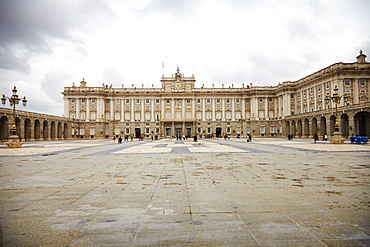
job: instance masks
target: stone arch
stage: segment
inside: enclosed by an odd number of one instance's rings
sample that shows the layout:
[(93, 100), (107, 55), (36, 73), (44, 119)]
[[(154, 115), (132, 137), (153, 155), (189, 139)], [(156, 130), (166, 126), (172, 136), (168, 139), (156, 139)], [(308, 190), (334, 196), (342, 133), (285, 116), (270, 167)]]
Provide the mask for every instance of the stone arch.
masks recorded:
[(335, 130), (335, 125), (336, 117), (335, 115), (331, 115), (330, 118), (330, 122), (328, 135), (333, 135), (333, 134)]
[(7, 116), (2, 116), (0, 119), (0, 141), (3, 141), (8, 140), (9, 135), (10, 133), (9, 124), (9, 120)]
[(306, 118), (304, 121), (304, 134), (302, 134), (306, 137), (309, 137), (310, 134), (309, 129), (310, 129), (309, 126), (310, 128), (309, 124), (309, 120)]
[(349, 134), (349, 128), (348, 115), (346, 114), (342, 114), (340, 118), (340, 132), (341, 132), (343, 137), (348, 138)]
[(312, 135), (316, 134), (319, 135), (319, 131), (320, 127), (319, 129), (317, 125), (317, 121), (316, 117), (313, 117), (312, 120), (312, 125), (311, 129), (312, 131)]
[(299, 119), (297, 123), (297, 135), (301, 137), (302, 135), (302, 121)]
[(320, 130), (320, 134), (323, 135), (327, 134), (326, 119), (323, 115), (320, 119), (320, 128), (319, 126)]
[(286, 133), (288, 137), (291, 133), (290, 124), (290, 122), (289, 121), (286, 121)]
[(63, 134), (64, 139), (68, 139), (68, 124), (66, 123), (64, 123), (63, 128), (63, 133), (64, 135)]
[(365, 136), (370, 137), (370, 112), (364, 111), (360, 111), (362, 112), (359, 112), (354, 115), (354, 119), (355, 123), (354, 128), (355, 128), (354, 132), (356, 136)]
[(57, 127), (57, 137), (58, 139), (62, 139), (63, 138), (62, 135), (62, 123), (60, 122), (58, 122)]
[(41, 137), (40, 133), (41, 129), (40, 128), (40, 122), (37, 118), (34, 122), (34, 139), (36, 140), (40, 140), (40, 135)]
[(50, 136), (51, 134), (51, 138), (52, 140), (56, 139), (56, 125), (54, 121), (52, 121), (50, 125), (51, 131)]
[(297, 131), (296, 127), (296, 123), (294, 119), (292, 122), (292, 133), (291, 133), (293, 136), (293, 138), (296, 134), (296, 129)]
[(48, 122), (47, 120), (44, 120), (43, 125), (43, 129), (42, 131), (43, 135), (43, 139), (46, 140), (49, 138), (48, 131), (49, 131)]
[(26, 141), (30, 141), (32, 138), (31, 133), (32, 133), (31, 129), (32, 125), (31, 126), (31, 121), (28, 117), (26, 120), (25, 118), (24, 125), (24, 140)]
[(23, 132), (21, 128), (21, 119), (18, 117), (17, 116), (15, 120), (16, 124), (16, 134), (21, 138), (23, 138), (24, 137)]

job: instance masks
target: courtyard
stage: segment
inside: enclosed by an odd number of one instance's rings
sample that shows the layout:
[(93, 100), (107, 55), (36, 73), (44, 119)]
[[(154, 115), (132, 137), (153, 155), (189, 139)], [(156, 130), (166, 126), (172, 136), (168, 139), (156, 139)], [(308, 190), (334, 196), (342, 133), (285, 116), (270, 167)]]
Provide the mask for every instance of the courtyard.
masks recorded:
[(7, 246), (315, 246), (370, 246), (370, 158), (370, 144), (349, 144), (335, 145), (328, 142), (313, 143), (312, 139), (297, 139), (290, 141), (283, 139), (254, 138), (252, 143), (241, 139), (200, 139), (197, 143), (190, 139), (184, 141), (173, 139), (115, 142), (111, 140), (82, 140), (27, 142), (19, 149), (8, 149), (0, 146), (0, 245)]

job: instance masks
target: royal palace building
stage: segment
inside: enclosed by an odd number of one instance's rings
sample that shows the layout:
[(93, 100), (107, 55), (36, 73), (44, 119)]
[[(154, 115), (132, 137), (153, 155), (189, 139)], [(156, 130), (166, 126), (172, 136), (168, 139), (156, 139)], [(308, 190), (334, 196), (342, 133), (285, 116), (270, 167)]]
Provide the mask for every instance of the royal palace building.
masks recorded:
[[(226, 135), (233, 137), (251, 135), (255, 137), (287, 137), (304, 138), (311, 137), (315, 134), (330, 136), (339, 130), (344, 138), (351, 136), (370, 136), (370, 64), (366, 60), (366, 56), (361, 50), (355, 63), (336, 63), (296, 81), (288, 81), (280, 83), (276, 86), (255, 86), (251, 84), (238, 87), (231, 85), (216, 87), (195, 87), (195, 76), (186, 77), (178, 68), (172, 76), (161, 78), (162, 86), (148, 88), (132, 86), (128, 88), (123, 85), (119, 88), (104, 84), (100, 87), (89, 87), (86, 81), (82, 80), (78, 86), (64, 87), (64, 113), (62, 117), (18, 110), (14, 112), (7, 108), (0, 108), (0, 141), (7, 141), (15, 118), (17, 133), (21, 139), (28, 141), (80, 138), (88, 139), (95, 138), (110, 138), (114, 136), (128, 136), (150, 138), (156, 137), (167, 138), (182, 135), (204, 137), (222, 137)], [(333, 101), (334, 96), (339, 96), (340, 101)]]
[[(355, 63), (337, 63), (296, 81), (289, 81), (280, 83), (276, 86), (255, 86), (251, 84), (240, 87), (229, 86), (215, 87), (205, 87), (195, 88), (195, 76), (186, 77), (178, 68), (172, 76), (161, 78), (162, 87), (158, 88), (153, 86), (149, 88), (132, 86), (128, 88), (123, 85), (119, 88), (104, 84), (100, 87), (88, 87), (88, 83), (83, 79), (78, 86), (64, 87), (64, 117), (72, 119), (71, 130), (72, 137), (79, 138), (106, 138), (115, 135), (151, 138), (155, 136), (163, 138), (173, 137), (177, 135), (197, 135), (201, 137), (244, 136), (249, 132), (252, 136), (277, 137), (292, 135), (296, 137), (310, 137), (315, 134), (322, 135), (326, 134), (330, 136), (334, 131), (335, 119), (338, 114), (340, 132), (346, 138), (352, 135), (370, 136), (370, 105), (369, 101), (370, 81), (370, 64), (366, 60), (366, 56), (361, 50)], [(331, 100), (326, 103), (325, 96), (332, 96), (336, 89), (343, 99), (337, 104)]]

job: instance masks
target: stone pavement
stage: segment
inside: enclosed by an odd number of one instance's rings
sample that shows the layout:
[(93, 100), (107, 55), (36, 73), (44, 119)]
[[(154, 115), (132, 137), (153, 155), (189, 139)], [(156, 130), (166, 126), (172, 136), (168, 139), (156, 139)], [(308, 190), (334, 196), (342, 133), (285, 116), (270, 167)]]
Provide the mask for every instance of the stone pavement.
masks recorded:
[(191, 140), (179, 141), (166, 139), (155, 141), (131, 141), (118, 144), (111, 140), (27, 142), (21, 149), (0, 148), (0, 245), (7, 246), (370, 246), (370, 202), (369, 198), (370, 176), (370, 146), (354, 144), (335, 145), (324, 142), (313, 143), (311, 139), (299, 139), (291, 141), (280, 139), (257, 139), (250, 144), (241, 139), (203, 139), (196, 143)]

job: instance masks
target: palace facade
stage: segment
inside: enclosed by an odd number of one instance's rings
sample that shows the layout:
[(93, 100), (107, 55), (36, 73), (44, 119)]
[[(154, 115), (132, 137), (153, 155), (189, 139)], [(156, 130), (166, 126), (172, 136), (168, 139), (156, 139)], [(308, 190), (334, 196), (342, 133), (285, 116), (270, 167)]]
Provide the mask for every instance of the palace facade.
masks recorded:
[(339, 89), (339, 94), (348, 96), (347, 103), (342, 99), (337, 106), (340, 131), (345, 138), (352, 135), (370, 136), (370, 104), (369, 100), (370, 82), (370, 64), (366, 60), (366, 56), (361, 50), (356, 62), (350, 63), (337, 63), (323, 69), (296, 81), (289, 81), (280, 83), (276, 86), (264, 86), (242, 85), (242, 87), (227, 86), (217, 87), (204, 87), (196, 88), (194, 75), (187, 77), (178, 68), (172, 76), (161, 78), (162, 87), (158, 88), (152, 87), (148, 88), (132, 86), (128, 88), (123, 85), (119, 88), (104, 84), (100, 87), (88, 87), (87, 82), (83, 79), (78, 86), (64, 87), (64, 117), (72, 119), (71, 130), (72, 137), (79, 138), (106, 138), (114, 135), (152, 138), (156, 136), (164, 138), (173, 137), (177, 135), (220, 136), (228, 135), (232, 136), (245, 135), (249, 133), (253, 136), (261, 136), (268, 137), (292, 135), (296, 137), (310, 137), (315, 134), (322, 135), (331, 135), (334, 131), (334, 125), (336, 117), (336, 104), (331, 101), (327, 104), (324, 99), (327, 94), (331, 96), (335, 87)]
[[(336, 116), (338, 115), (339, 129), (345, 139), (352, 135), (370, 137), (370, 64), (366, 60), (366, 55), (360, 52), (355, 63), (336, 63), (296, 81), (287, 81), (274, 86), (259, 87), (251, 84), (240, 87), (229, 86), (215, 87), (205, 87), (195, 88), (195, 76), (186, 77), (178, 68), (171, 77), (161, 77), (162, 87), (138, 88), (133, 85), (129, 89), (123, 86), (119, 88), (104, 84), (100, 87), (88, 87), (86, 81), (82, 80), (78, 86), (64, 87), (64, 117), (17, 110), (15, 116), (17, 132), (21, 139), (26, 141), (80, 138), (88, 139), (95, 138), (106, 138), (114, 136), (155, 137), (166, 138), (178, 135), (219, 136), (244, 136), (248, 133), (256, 137), (285, 137), (289, 135), (301, 138), (311, 137), (315, 134), (331, 136), (334, 131)], [(14, 114), (11, 109), (0, 107), (0, 141), (8, 141)], [(332, 94), (337, 86), (339, 96), (349, 96), (346, 103), (343, 98), (337, 106), (333, 101), (326, 103), (325, 96)]]

